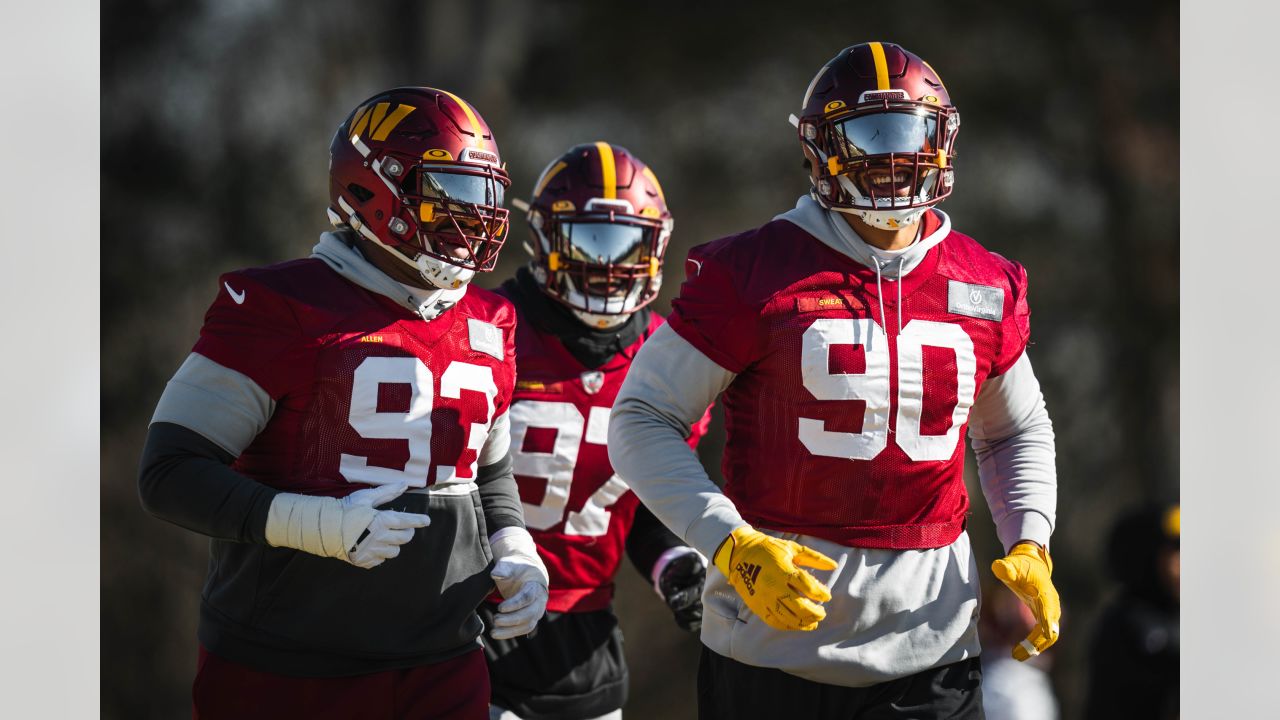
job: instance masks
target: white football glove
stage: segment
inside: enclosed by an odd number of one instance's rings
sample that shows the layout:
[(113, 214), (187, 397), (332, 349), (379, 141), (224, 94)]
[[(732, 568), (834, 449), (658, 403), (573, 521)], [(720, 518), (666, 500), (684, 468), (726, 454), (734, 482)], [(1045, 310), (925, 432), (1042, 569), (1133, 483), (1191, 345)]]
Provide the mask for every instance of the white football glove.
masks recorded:
[(424, 514), (375, 509), (401, 495), (408, 488), (405, 483), (360, 490), (342, 498), (283, 493), (277, 495), (270, 505), (266, 527), (266, 540), (271, 546), (292, 548), (318, 556), (337, 558), (364, 569), (370, 569), (399, 554), (400, 546), (412, 540), (414, 529), (429, 526), (430, 518)]
[(509, 527), (497, 531), (489, 540), (496, 562), (491, 575), (504, 601), (498, 606), (490, 636), (496, 640), (504, 640), (529, 634), (544, 615), (548, 599), (549, 575), (538, 554), (535, 541), (525, 528)]

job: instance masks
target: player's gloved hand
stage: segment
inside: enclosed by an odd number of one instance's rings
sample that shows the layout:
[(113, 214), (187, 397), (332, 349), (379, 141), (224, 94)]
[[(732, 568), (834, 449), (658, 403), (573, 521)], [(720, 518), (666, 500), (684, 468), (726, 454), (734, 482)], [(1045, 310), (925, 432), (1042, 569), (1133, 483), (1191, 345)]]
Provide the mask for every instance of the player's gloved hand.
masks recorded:
[(655, 564), (653, 575), (655, 588), (671, 610), (676, 623), (681, 629), (695, 633), (700, 631), (702, 616), (702, 602), (701, 597), (706, 575), (706, 562), (702, 555), (691, 547), (675, 547), (663, 554)]
[(1059, 596), (1051, 580), (1052, 560), (1047, 550), (1032, 542), (1019, 542), (1006, 557), (993, 561), (992, 570), (996, 577), (1012, 590), (1032, 612), (1037, 624), (1028, 637), (1012, 649), (1012, 657), (1021, 662), (1039, 654), (1058, 641), (1061, 610)]
[(431, 518), (423, 514), (376, 509), (399, 496), (408, 488), (402, 483), (359, 490), (343, 498), (337, 498), (286, 493), (276, 495), (269, 509), (265, 535), (269, 545), (280, 547), (288, 547), (323, 557), (334, 557), (365, 569), (372, 568), (399, 554), (401, 545), (411, 541), (415, 529), (428, 526)]
[(529, 634), (535, 629), (538, 622), (544, 615), (548, 599), (549, 575), (539, 556), (533, 538), (525, 528), (509, 527), (497, 531), (489, 540), (496, 563), (490, 574), (504, 601), (498, 605), (490, 636), (496, 640), (504, 640)]
[(795, 542), (771, 537), (746, 525), (733, 531), (715, 552), (714, 564), (726, 577), (751, 610), (770, 626), (779, 630), (814, 630), (825, 616), (825, 610), (818, 604), (832, 599), (829, 589), (800, 566), (832, 571), (838, 564), (825, 555)]

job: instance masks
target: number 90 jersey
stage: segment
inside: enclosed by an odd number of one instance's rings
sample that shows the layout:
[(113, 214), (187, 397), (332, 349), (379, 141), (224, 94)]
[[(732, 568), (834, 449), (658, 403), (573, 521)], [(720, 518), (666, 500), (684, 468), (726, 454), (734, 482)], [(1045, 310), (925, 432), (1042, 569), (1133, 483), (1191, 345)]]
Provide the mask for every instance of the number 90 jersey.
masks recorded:
[(251, 378), (278, 403), (269, 423), (235, 461), (237, 470), (269, 486), (290, 492), (344, 496), (363, 486), (406, 482), (411, 488), (468, 484), (476, 478), (477, 461), (494, 419), (506, 411), (514, 383), (514, 311), (508, 302), (482, 289), (471, 288), (454, 307), (434, 321), (426, 322), (404, 307), (346, 281), (317, 258), (224, 274), (220, 294), (209, 310), (194, 351)]
[[(639, 500), (614, 471), (608, 457), (606, 441), (610, 410), (632, 361), (644, 341), (665, 321), (656, 313), (651, 313), (648, 327), (636, 341), (595, 370), (589, 369), (573, 356), (554, 335), (540, 331), (516, 306), (520, 316), (516, 336), (518, 379), (509, 415), (514, 472), (522, 501), (526, 526), (535, 540), (550, 577), (548, 612), (587, 612), (606, 608), (612, 599), (614, 583)], [(689, 444), (695, 447), (710, 423), (710, 411), (691, 428)]]
[(687, 276), (669, 318), (673, 329), (698, 350), (736, 376), (723, 395), (727, 438), (723, 462), (724, 491), (747, 521), (760, 527), (815, 536), (852, 547), (899, 549), (935, 548), (951, 544), (962, 531), (969, 503), (963, 480), (964, 438), (969, 411), (987, 378), (1003, 373), (1022, 355), (1029, 336), (1025, 273), (1021, 266), (990, 252), (960, 233), (950, 232), (898, 283), (838, 252), (787, 220), (776, 220), (760, 228), (693, 248), (686, 265)]

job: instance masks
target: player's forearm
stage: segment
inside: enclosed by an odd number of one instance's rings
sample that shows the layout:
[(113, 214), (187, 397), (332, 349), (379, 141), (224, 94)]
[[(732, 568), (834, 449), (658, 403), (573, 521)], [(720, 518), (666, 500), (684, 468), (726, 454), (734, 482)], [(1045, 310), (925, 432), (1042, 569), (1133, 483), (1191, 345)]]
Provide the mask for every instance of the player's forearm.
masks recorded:
[(997, 534), (1007, 551), (1020, 540), (1031, 540), (1047, 547), (1055, 522), (1057, 490), (1055, 438), (1043, 397), (1029, 361), (1025, 355), (1004, 375), (988, 382), (973, 409), (970, 431), (983, 492), (997, 527)]
[(1053, 463), (1054, 445), (1051, 426), (1027, 431), (1009, 439), (995, 443), (974, 446), (983, 491), (997, 528), (997, 534), (1007, 551), (1019, 540), (1031, 540), (1048, 547), (1056, 510), (1057, 484)]
[(709, 558), (732, 530), (745, 524), (731, 501), (711, 481), (694, 452), (686, 442), (692, 423), (703, 416), (707, 407), (735, 376), (688, 344), (668, 326), (663, 326), (642, 346), (615, 401), (609, 426), (608, 443), (610, 459), (616, 472), (627, 482), (640, 499), (665, 525)]
[(502, 529), (510, 527), (525, 527), (522, 506), (513, 472), (513, 462), (509, 452), (496, 463), (480, 466), (477, 472), (477, 484), (487, 528), (490, 535)]
[(150, 425), (139, 469), (139, 494), (143, 508), (155, 516), (190, 530), (219, 539), (266, 544), (264, 531), (270, 505), (278, 491), (235, 472), (229, 467), (232, 457), (217, 445), (195, 432), (176, 424), (157, 422)]
[(680, 547), (687, 547), (681, 539), (667, 528), (645, 505), (641, 504), (637, 508), (634, 520), (626, 540), (626, 552), (632, 563), (639, 573), (646, 578), (650, 578), (654, 573), (656, 562), (670, 549)]

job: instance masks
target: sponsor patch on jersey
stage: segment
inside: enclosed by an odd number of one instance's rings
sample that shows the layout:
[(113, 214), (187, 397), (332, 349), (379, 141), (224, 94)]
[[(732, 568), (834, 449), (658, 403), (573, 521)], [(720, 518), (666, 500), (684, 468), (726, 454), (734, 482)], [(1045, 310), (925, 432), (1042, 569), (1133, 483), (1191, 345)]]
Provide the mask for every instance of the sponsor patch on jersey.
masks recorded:
[(1002, 288), (966, 283), (949, 279), (948, 288), (948, 312), (981, 319), (1000, 321), (1003, 316), (1004, 292)]
[(836, 295), (834, 294), (796, 297), (796, 309), (797, 313), (803, 313), (827, 310), (839, 310), (860, 311), (865, 309), (865, 304), (855, 296), (843, 294)]
[(563, 392), (563, 384), (558, 382), (548, 383), (536, 380), (517, 380), (515, 387), (515, 392), (546, 393), (558, 393)]
[(473, 318), (468, 318), (469, 343), (472, 350), (490, 355), (499, 360), (503, 360), (503, 349), (502, 334), (495, 325)]

